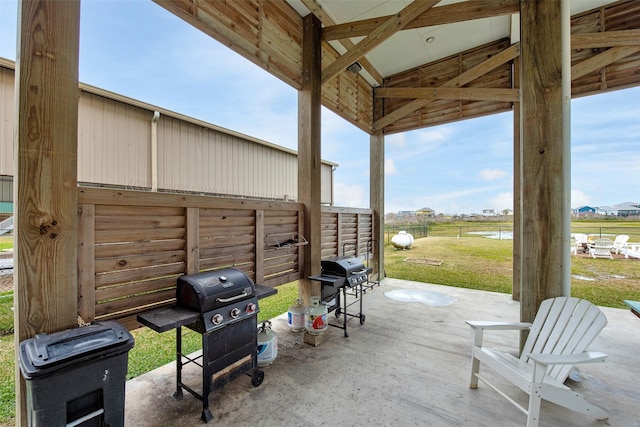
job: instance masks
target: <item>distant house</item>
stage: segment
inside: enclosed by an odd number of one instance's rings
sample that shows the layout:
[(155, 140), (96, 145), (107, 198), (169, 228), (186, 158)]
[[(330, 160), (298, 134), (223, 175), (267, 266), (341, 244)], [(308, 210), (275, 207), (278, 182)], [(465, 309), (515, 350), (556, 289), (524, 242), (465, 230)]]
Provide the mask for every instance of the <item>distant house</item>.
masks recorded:
[(435, 216), (435, 212), (433, 209), (426, 207), (416, 211), (415, 213), (417, 217), (431, 217)]
[(496, 214), (495, 209), (483, 209), (483, 216), (496, 216)]
[(640, 216), (640, 203), (634, 202), (627, 202), (615, 205), (612, 207), (617, 210), (617, 215), (622, 217), (635, 216)]
[(573, 215), (576, 216), (587, 216), (594, 215), (596, 212), (596, 208), (588, 206), (584, 205), (586, 206), (582, 206), (573, 209)]
[(616, 216), (618, 213), (617, 209), (611, 206), (601, 206), (597, 208), (596, 212), (598, 215), (607, 216)]
[(416, 218), (416, 212), (414, 211), (399, 211), (397, 217), (398, 221), (408, 221), (415, 220)]

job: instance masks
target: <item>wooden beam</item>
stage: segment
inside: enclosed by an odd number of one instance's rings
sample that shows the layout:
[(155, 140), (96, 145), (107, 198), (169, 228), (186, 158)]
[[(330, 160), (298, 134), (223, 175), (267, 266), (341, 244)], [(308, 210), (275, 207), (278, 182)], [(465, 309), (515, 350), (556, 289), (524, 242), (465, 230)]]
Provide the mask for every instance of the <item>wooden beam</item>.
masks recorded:
[(634, 54), (640, 50), (640, 45), (636, 46), (621, 46), (613, 47), (599, 54), (574, 65), (571, 68), (571, 79), (574, 80), (596, 71), (621, 59)]
[(430, 99), (428, 100), (443, 99), (476, 100), (486, 101), (509, 102), (520, 102), (519, 90), (515, 89), (489, 88), (474, 88), (470, 87), (458, 88), (435, 87), (431, 88), (421, 87), (404, 87), (402, 88), (377, 88), (375, 91), (375, 97), (380, 98), (396, 98), (419, 99)]
[[(520, 43), (516, 43), (498, 54), (490, 58), (443, 84), (439, 87), (461, 87), (501, 65), (510, 61), (517, 57), (520, 53)], [(374, 131), (382, 130), (386, 126), (427, 105), (434, 101), (420, 99), (411, 102), (374, 122)]]
[(321, 201), (321, 46), (320, 34), (321, 24), (315, 15), (311, 14), (305, 17), (303, 23), (303, 86), (298, 95), (298, 201), (304, 204), (304, 235), (310, 244), (299, 248), (304, 248), (303, 278), (300, 282), (299, 294), (308, 306), (310, 296), (320, 295), (320, 283), (309, 281), (308, 276), (320, 274), (321, 258), (321, 226), (322, 222)]
[[(435, 7), (426, 12), (407, 25), (404, 29), (413, 29), (478, 19), (519, 13), (519, 0), (471, 0), (461, 3)], [(330, 26), (326, 26), (323, 30), (322, 35), (323, 40), (341, 40), (353, 37), (365, 36), (391, 17), (383, 16), (369, 19)]]
[(606, 47), (621, 46), (640, 46), (640, 29), (633, 29), (629, 30), (611, 31), (593, 33), (577, 34), (573, 34), (571, 37), (571, 49), (582, 49)]
[(322, 83), (327, 82), (345, 70), (350, 65), (355, 62), (389, 38), (398, 31), (402, 29), (422, 13), (437, 4), (440, 0), (415, 0), (396, 14), (390, 17), (375, 29), (356, 45), (324, 69), (322, 73)]
[[(20, 342), (39, 333), (49, 333), (77, 326), (78, 307), (77, 270), (78, 219), (77, 188), (78, 86), (80, 1), (63, 1), (34, 0), (18, 2), (18, 52), (16, 70), (15, 152), (14, 193), (14, 254), (16, 267), (14, 271), (15, 309), (14, 314), (16, 361), (18, 357)], [(25, 385), (16, 362), (16, 425), (27, 425)]]
[[(316, 0), (302, 0), (303, 4), (315, 15), (319, 18), (321, 22), (325, 27), (335, 25), (335, 22), (332, 17), (325, 12), (321, 5), (318, 4)], [(362, 57), (359, 61), (363, 68), (375, 81), (380, 86), (383, 82), (383, 78), (375, 67), (370, 62), (366, 57)], [(346, 50), (351, 49), (356, 45), (348, 39), (340, 40), (340, 42)]]

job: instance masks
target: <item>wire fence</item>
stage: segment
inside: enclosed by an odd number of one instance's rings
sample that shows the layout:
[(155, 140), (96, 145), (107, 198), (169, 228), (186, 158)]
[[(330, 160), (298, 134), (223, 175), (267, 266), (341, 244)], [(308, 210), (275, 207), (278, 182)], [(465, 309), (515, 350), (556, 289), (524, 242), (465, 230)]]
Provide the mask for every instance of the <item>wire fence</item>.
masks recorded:
[[(410, 234), (415, 238), (429, 237), (448, 237), (465, 238), (482, 237), (503, 240), (511, 240), (513, 237), (513, 225), (493, 225), (484, 223), (484, 224), (457, 225), (447, 224), (428, 224), (397, 226), (385, 226), (385, 237), (386, 243), (390, 243), (392, 237), (400, 231), (405, 231)], [(600, 238), (609, 238), (613, 240), (618, 235), (629, 235), (629, 242), (636, 242), (640, 243), (640, 224), (636, 226), (590, 226), (586, 225), (572, 226), (571, 231), (572, 234), (582, 233), (593, 239)]]

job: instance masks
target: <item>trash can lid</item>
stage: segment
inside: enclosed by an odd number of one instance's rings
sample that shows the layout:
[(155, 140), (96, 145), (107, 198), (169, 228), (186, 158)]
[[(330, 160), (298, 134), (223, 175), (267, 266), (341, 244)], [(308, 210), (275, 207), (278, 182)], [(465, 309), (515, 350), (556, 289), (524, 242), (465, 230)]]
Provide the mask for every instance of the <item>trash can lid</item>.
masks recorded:
[(95, 322), (85, 327), (69, 329), (49, 334), (43, 333), (20, 343), (20, 368), (26, 378), (39, 374), (48, 373), (66, 366), (114, 352), (128, 350), (133, 346), (133, 336), (121, 325), (115, 321)]

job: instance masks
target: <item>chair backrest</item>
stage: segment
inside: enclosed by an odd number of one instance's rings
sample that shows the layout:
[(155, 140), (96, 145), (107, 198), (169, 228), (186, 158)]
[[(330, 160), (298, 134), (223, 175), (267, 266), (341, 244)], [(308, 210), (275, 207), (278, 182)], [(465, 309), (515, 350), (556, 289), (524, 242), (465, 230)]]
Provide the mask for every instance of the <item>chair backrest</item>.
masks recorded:
[[(583, 352), (607, 324), (606, 316), (594, 305), (586, 300), (569, 297), (557, 297), (544, 300), (541, 304), (533, 323), (521, 355), (521, 361), (528, 362), (528, 354), (532, 353), (555, 354), (574, 354)], [(548, 375), (561, 382), (565, 381), (573, 365), (555, 365), (549, 369)]]
[(587, 235), (583, 233), (578, 233), (574, 235), (574, 236), (576, 244), (587, 243), (588, 239)]
[(597, 249), (606, 249), (610, 250), (613, 246), (613, 242), (611, 239), (607, 238), (600, 238), (593, 241), (593, 246)]
[(617, 235), (614, 240), (613, 245), (616, 247), (621, 247), (629, 240), (629, 236), (627, 235)]

